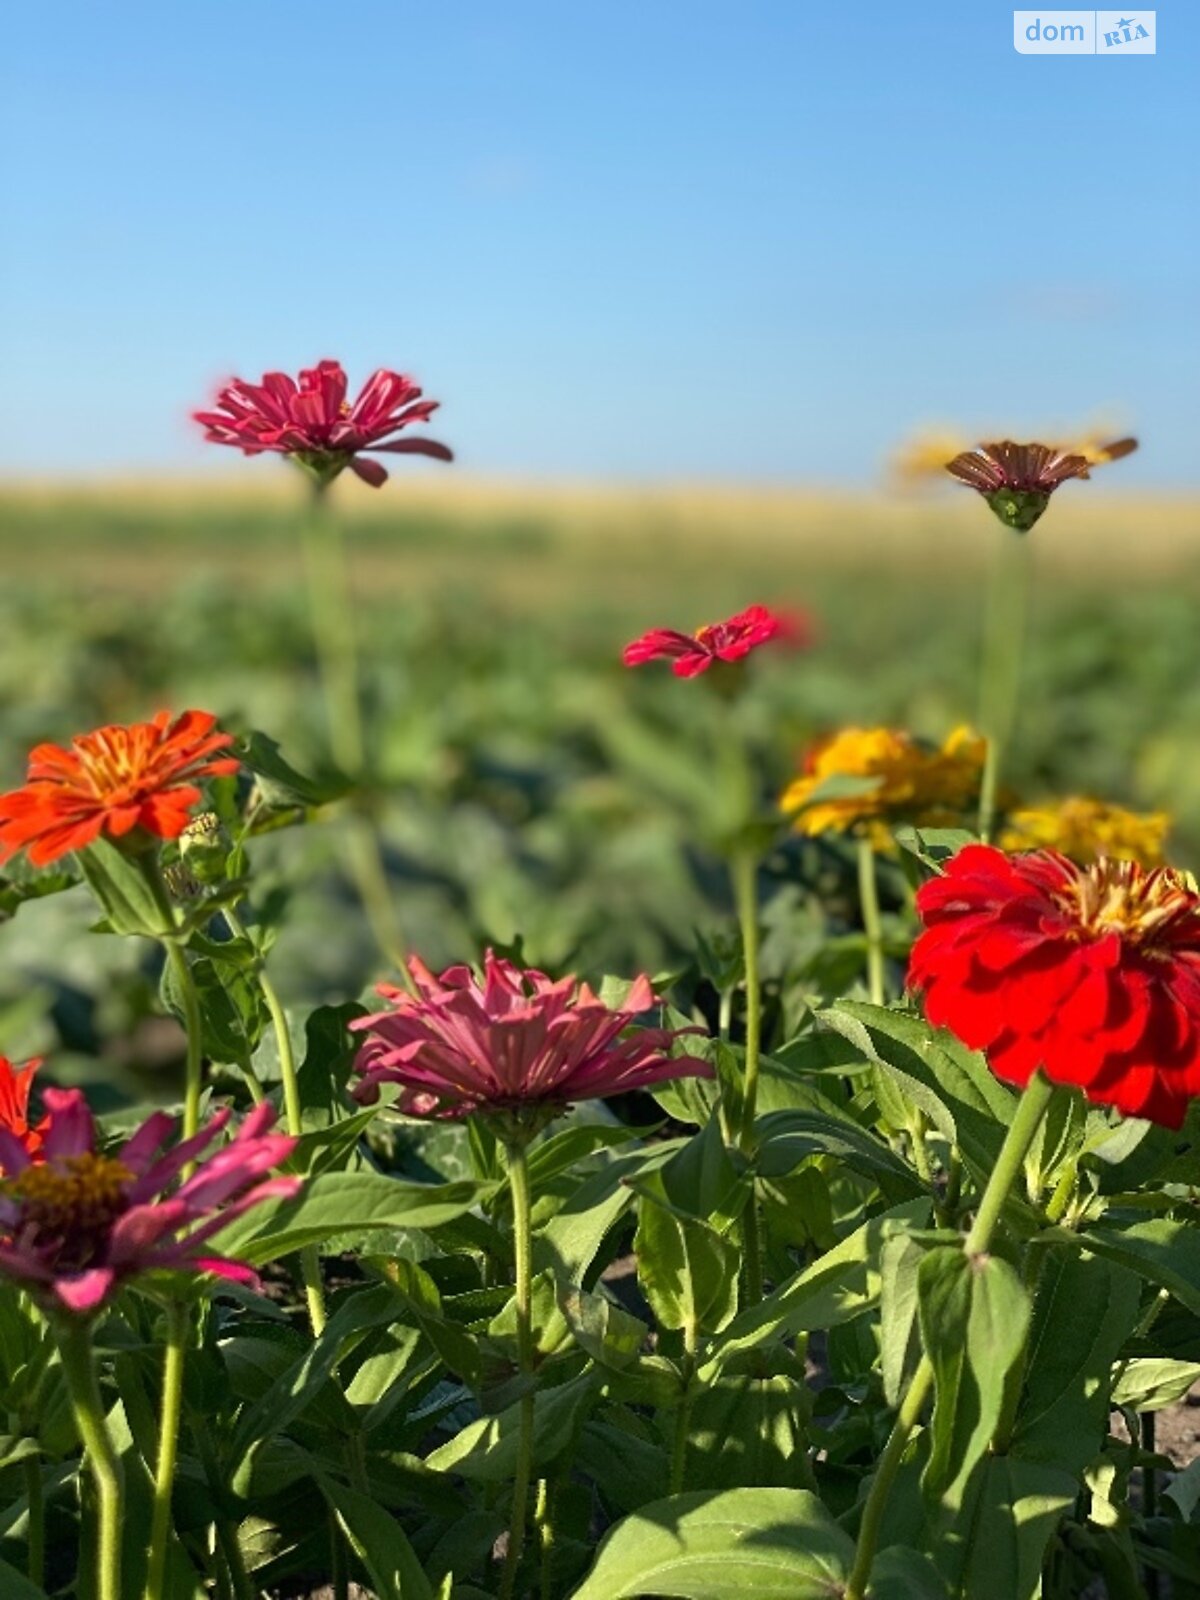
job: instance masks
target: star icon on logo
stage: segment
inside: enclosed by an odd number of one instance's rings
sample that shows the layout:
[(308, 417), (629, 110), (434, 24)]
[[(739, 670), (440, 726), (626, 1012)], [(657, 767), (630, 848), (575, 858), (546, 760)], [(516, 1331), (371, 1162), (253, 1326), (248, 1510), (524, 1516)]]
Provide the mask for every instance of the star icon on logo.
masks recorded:
[(1132, 18), (1120, 18), (1116, 26), (1121, 29), (1126, 29), (1132, 27), (1136, 19)]

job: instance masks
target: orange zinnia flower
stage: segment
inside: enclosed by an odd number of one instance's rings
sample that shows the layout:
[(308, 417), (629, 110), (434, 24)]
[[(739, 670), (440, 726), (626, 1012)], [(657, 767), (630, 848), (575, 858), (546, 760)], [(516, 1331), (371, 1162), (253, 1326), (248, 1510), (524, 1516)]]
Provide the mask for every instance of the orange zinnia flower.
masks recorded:
[(32, 865), (39, 867), (87, 846), (104, 832), (116, 840), (138, 829), (161, 838), (177, 838), (188, 822), (190, 808), (202, 797), (196, 779), (235, 772), (239, 764), (235, 757), (211, 758), (232, 744), (232, 735), (212, 731), (216, 720), (210, 713), (186, 711), (172, 722), (168, 712), (159, 713), (151, 722), (105, 727), (74, 739), (70, 750), (51, 744), (40, 745), (30, 754), (26, 786), (0, 797), (0, 862), (26, 848)]
[[(40, 1058), (31, 1060), (22, 1067), (14, 1067), (7, 1057), (0, 1055), (0, 1131), (7, 1132), (20, 1144), (31, 1160), (40, 1159), (48, 1118), (43, 1118), (40, 1123), (30, 1127), (28, 1111), (33, 1077), (41, 1063)], [(4, 1163), (0, 1158), (0, 1175), (4, 1174)]]

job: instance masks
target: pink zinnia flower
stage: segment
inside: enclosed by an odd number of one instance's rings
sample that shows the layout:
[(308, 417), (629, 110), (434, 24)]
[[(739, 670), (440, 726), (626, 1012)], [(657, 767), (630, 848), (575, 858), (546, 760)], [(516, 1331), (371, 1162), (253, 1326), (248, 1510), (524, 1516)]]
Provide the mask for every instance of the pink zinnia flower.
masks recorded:
[[(270, 1105), (259, 1105), (244, 1119), (232, 1141), (207, 1158), (200, 1157), (229, 1122), (229, 1111), (219, 1111), (197, 1135), (166, 1149), (176, 1121), (165, 1113), (154, 1113), (113, 1156), (97, 1152), (94, 1120), (81, 1091), (46, 1089), (42, 1097), (49, 1115), (37, 1163), (20, 1138), (0, 1127), (0, 1271), (36, 1296), (47, 1309), (89, 1315), (99, 1311), (126, 1280), (158, 1269), (212, 1273), (254, 1286), (258, 1276), (245, 1264), (202, 1251), (208, 1240), (246, 1210), (266, 1200), (292, 1197), (301, 1185), (299, 1177), (261, 1178), (293, 1151), (295, 1139), (267, 1132), (276, 1115)], [(189, 1163), (198, 1163), (190, 1176), (175, 1189), (176, 1178)]]
[(674, 674), (683, 677), (692, 677), (703, 673), (716, 662), (729, 663), (742, 659), (759, 646), (776, 639), (784, 640), (801, 649), (808, 641), (808, 623), (799, 613), (790, 613), (786, 618), (757, 603), (723, 622), (700, 627), (692, 636), (670, 629), (653, 629), (628, 645), (623, 652), (624, 665), (634, 667), (659, 659), (672, 659)]
[(557, 981), (534, 969), (522, 969), (488, 951), (482, 979), (467, 966), (454, 966), (436, 978), (417, 957), (408, 962), (417, 995), (383, 984), (379, 990), (392, 1008), (351, 1022), (351, 1028), (366, 1034), (355, 1065), (362, 1078), (354, 1098), (373, 1104), (383, 1083), (397, 1083), (406, 1090), (399, 1107), (411, 1115), (460, 1117), (481, 1111), (517, 1112), (539, 1109), (552, 1115), (574, 1101), (609, 1096), (682, 1076), (712, 1077), (712, 1067), (699, 1058), (666, 1054), (680, 1034), (702, 1031), (640, 1027), (622, 1037), (657, 1001), (647, 977), (636, 979), (622, 1007), (608, 1008), (588, 987), (569, 976)]
[(239, 447), (247, 456), (271, 451), (290, 456), (324, 482), (329, 482), (347, 466), (372, 487), (380, 487), (389, 476), (382, 465), (359, 454), (364, 451), (419, 454), (450, 462), (453, 453), (442, 443), (423, 437), (392, 438), (413, 423), (425, 423), (439, 403), (421, 399), (422, 391), (410, 377), (380, 368), (367, 380), (352, 405), (347, 401), (348, 377), (339, 362), (326, 360), (299, 373), (299, 382), (283, 372), (266, 373), (258, 385), (235, 378), (219, 391), (213, 411), (194, 412), (194, 419), (205, 427), (207, 441)]

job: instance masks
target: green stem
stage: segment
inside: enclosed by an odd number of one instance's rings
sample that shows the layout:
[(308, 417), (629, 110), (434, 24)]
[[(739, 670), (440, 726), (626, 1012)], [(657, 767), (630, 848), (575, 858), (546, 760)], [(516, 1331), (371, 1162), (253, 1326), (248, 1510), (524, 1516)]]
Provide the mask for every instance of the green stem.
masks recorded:
[(42, 1473), (42, 1461), (40, 1455), (26, 1456), (23, 1466), (28, 1514), (27, 1554), (27, 1575), (34, 1588), (41, 1590), (44, 1584), (45, 1544), (44, 1491)]
[(95, 1600), (126, 1600), (121, 1586), (121, 1548), (123, 1477), (121, 1464), (109, 1435), (97, 1379), (90, 1325), (82, 1319), (57, 1323), (56, 1334), (62, 1367), (72, 1404), (76, 1424), (96, 1490), (98, 1506), (98, 1538), (95, 1575)]
[(731, 866), (736, 907), (742, 941), (746, 992), (743, 1094), (740, 1146), (746, 1154), (753, 1150), (761, 1039), (761, 992), (759, 974), (759, 942), (757, 888), (758, 856), (752, 849), (741, 849), (734, 855)]
[[(357, 785), (363, 781), (366, 759), (353, 605), (343, 530), (340, 519), (330, 514), (326, 485), (315, 482), (310, 514), (304, 523), (304, 546), (311, 614), (332, 754), (339, 769)], [(348, 863), (373, 934), (382, 952), (408, 985), (407, 955), (396, 918), (377, 831), (371, 819), (355, 808), (348, 819), (346, 838)]]
[[(265, 968), (262, 958), (255, 952), (254, 973), (271, 1021), (279, 1058), (286, 1128), (291, 1137), (300, 1138), (303, 1132), (303, 1116), (294, 1047), (286, 1014), (277, 991)], [(328, 1322), (318, 1246), (310, 1245), (300, 1251), (301, 1269), (310, 1323), (314, 1336), (319, 1336)], [(223, 915), (234, 937), (252, 946), (246, 928), (232, 907), (226, 907)]]
[(867, 970), (869, 997), (872, 1004), (882, 1006), (885, 1002), (885, 980), (884, 951), (874, 852), (868, 835), (864, 833), (858, 839), (857, 850), (858, 882), (861, 914), (866, 938)]
[(187, 1055), (182, 1137), (187, 1140), (198, 1131), (203, 1072), (202, 1017), (199, 996), (185, 951), (177, 940), (172, 939), (165, 942), (167, 958), (174, 972), (184, 1011)]
[(541, 1478), (538, 1482), (534, 1518), (539, 1540), (540, 1588), (540, 1600), (550, 1600), (552, 1581), (551, 1565), (554, 1540), (554, 1530), (552, 1518), (550, 1486), (548, 1478)]
[[(924, 1354), (904, 1398), (873, 1479), (863, 1511), (852, 1569), (844, 1591), (844, 1600), (865, 1600), (887, 1502), (912, 1431), (932, 1388), (934, 1376), (930, 1358)], [(1039, 1074), (1034, 1074), (1022, 1095), (963, 1247), (968, 1256), (982, 1255), (988, 1248), (1004, 1204), (1036, 1134), (1053, 1095), (1053, 1086)]]
[(500, 1600), (511, 1600), (524, 1543), (530, 1485), (532, 1473), (534, 1397), (529, 1381), (533, 1367), (531, 1312), (532, 1274), (531, 1201), (525, 1140), (515, 1138), (506, 1142), (513, 1213), (513, 1238), (515, 1262), (515, 1296), (519, 1371), (525, 1386), (520, 1401), (520, 1425), (517, 1466), (514, 1481), (509, 1537), (500, 1589)]
[[(742, 847), (735, 852), (731, 865), (735, 901), (742, 940), (746, 998), (742, 1118), (739, 1145), (744, 1155), (752, 1157), (755, 1146), (756, 1108), (761, 1049), (762, 998), (759, 968), (759, 938), (757, 884), (758, 856), (752, 848)], [(757, 1201), (752, 1180), (744, 1214), (743, 1231), (745, 1293), (747, 1304), (756, 1304), (762, 1297), (763, 1279)]]
[(167, 1546), (171, 1523), (171, 1500), (174, 1486), (183, 1393), (183, 1378), (189, 1322), (187, 1307), (179, 1302), (172, 1302), (167, 1311), (167, 1332), (162, 1381), (160, 1434), (153, 1492), (152, 1520), (145, 1591), (146, 1600), (163, 1600)]
[(986, 741), (985, 765), (981, 783), (978, 826), (982, 840), (990, 841), (996, 816), (1002, 766), (1016, 720), (1028, 602), (1030, 556), (1028, 538), (1004, 528), (988, 587), (981, 672), (979, 722)]
[(964, 1246), (967, 1256), (980, 1255), (986, 1251), (1003, 1207), (1054, 1094), (1054, 1086), (1037, 1072), (1029, 1081), (1018, 1103), (996, 1163), (993, 1168)]
[(676, 1414), (669, 1488), (669, 1492), (672, 1496), (681, 1492), (685, 1481), (687, 1446), (694, 1400), (693, 1387), (695, 1380), (697, 1333), (694, 1323), (689, 1323), (684, 1330), (685, 1352), (682, 1368), (683, 1388)]

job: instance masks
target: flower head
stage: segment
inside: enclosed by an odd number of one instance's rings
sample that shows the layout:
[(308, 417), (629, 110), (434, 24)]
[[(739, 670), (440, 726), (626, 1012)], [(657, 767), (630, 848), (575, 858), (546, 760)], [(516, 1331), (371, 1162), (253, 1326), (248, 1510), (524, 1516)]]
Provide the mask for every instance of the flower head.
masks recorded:
[[(260, 1201), (294, 1196), (301, 1182), (296, 1178), (264, 1179), (266, 1173), (289, 1155), (296, 1140), (267, 1132), (274, 1119), (273, 1107), (261, 1104), (245, 1118), (232, 1140), (212, 1155), (202, 1155), (229, 1122), (229, 1111), (219, 1111), (198, 1135), (167, 1148), (176, 1122), (163, 1112), (152, 1115), (114, 1155), (98, 1151), (95, 1124), (81, 1091), (46, 1089), (44, 1099), (49, 1113), (39, 1163), (12, 1132), (0, 1128), (0, 1271), (31, 1292), (50, 1310), (88, 1315), (100, 1310), (125, 1281), (158, 1269), (214, 1274), (253, 1285), (258, 1279), (247, 1265), (206, 1252), (207, 1240)], [(195, 1162), (193, 1173), (176, 1186), (181, 1170)]]
[(610, 1096), (681, 1076), (712, 1076), (712, 1067), (698, 1058), (666, 1054), (681, 1033), (698, 1031), (634, 1026), (638, 1017), (657, 1003), (648, 979), (638, 977), (621, 1007), (610, 1007), (572, 976), (555, 981), (536, 969), (523, 969), (488, 951), (481, 977), (466, 966), (454, 966), (436, 977), (415, 957), (409, 964), (416, 995), (385, 985), (379, 988), (391, 1009), (353, 1021), (350, 1028), (366, 1034), (355, 1064), (363, 1079), (354, 1092), (359, 1101), (373, 1103), (383, 1083), (398, 1083), (405, 1091), (400, 1108), (414, 1115), (466, 1116), (474, 1112), (554, 1114), (577, 1100)]
[(1054, 490), (1071, 478), (1088, 478), (1093, 466), (1128, 455), (1138, 447), (1135, 438), (1125, 438), (1102, 445), (1089, 444), (1075, 451), (1038, 443), (1018, 444), (1008, 440), (985, 443), (955, 456), (946, 465), (946, 470), (956, 479), (982, 494), (1001, 521), (1018, 532), (1028, 532), (1042, 515)]
[(372, 487), (380, 487), (389, 476), (382, 465), (361, 455), (365, 451), (423, 455), (450, 462), (453, 453), (441, 443), (424, 437), (395, 437), (412, 424), (427, 422), (439, 403), (421, 399), (422, 391), (411, 378), (382, 368), (373, 373), (352, 403), (347, 401), (348, 379), (337, 361), (325, 360), (299, 373), (299, 381), (282, 372), (268, 372), (257, 385), (235, 378), (218, 392), (214, 410), (194, 412), (194, 419), (205, 427), (207, 441), (238, 447), (247, 455), (273, 452), (290, 456), (322, 482), (329, 482), (347, 467)]
[(1055, 1083), (1080, 1087), (1089, 1100), (1173, 1127), (1181, 1125), (1190, 1098), (1200, 1093), (1200, 898), (1192, 881), (1167, 868), (1152, 869), (1104, 858), (1084, 868), (1049, 850), (1010, 857), (994, 846), (970, 845), (953, 857), (945, 873), (922, 886), (916, 900), (925, 927), (912, 952), (908, 984), (923, 994), (927, 1020), (954, 1032), (970, 1048), (984, 1050), (997, 1077), (1022, 1087), (1039, 1068)]
[(877, 849), (891, 849), (893, 826), (902, 823), (931, 827), (958, 825), (977, 802), (987, 743), (966, 727), (955, 728), (940, 748), (923, 743), (905, 731), (884, 727), (868, 729), (846, 728), (815, 745), (805, 756), (803, 773), (791, 783), (780, 798), (781, 809), (794, 816), (794, 829), (812, 837), (828, 832), (864, 831)]
[(0, 797), (0, 862), (25, 848), (33, 865), (39, 867), (90, 844), (102, 833), (119, 840), (137, 830), (162, 838), (176, 838), (187, 825), (190, 807), (200, 800), (199, 778), (234, 773), (240, 764), (236, 758), (216, 755), (233, 744), (232, 735), (214, 731), (215, 717), (193, 709), (172, 720), (164, 711), (149, 722), (105, 727), (74, 739), (69, 750), (49, 743), (35, 747), (30, 756), (25, 786)]
[(1165, 841), (1172, 821), (1167, 812), (1140, 813), (1087, 796), (1073, 796), (1036, 806), (1018, 808), (1009, 814), (1008, 825), (998, 841), (1004, 850), (1014, 852), (1040, 848), (1056, 850), (1079, 864), (1088, 864), (1103, 856), (1137, 862), (1146, 867), (1158, 866), (1163, 862)]
[[(15, 1067), (6, 1057), (0, 1055), (0, 1129), (18, 1142), (32, 1161), (39, 1158), (48, 1124), (48, 1117), (31, 1126), (29, 1119), (29, 1100), (33, 1077), (41, 1063), (40, 1059), (33, 1059), (20, 1068)], [(0, 1177), (4, 1172), (3, 1154), (0, 1150)]]
[(800, 613), (778, 614), (757, 603), (723, 622), (702, 626), (692, 636), (669, 629), (653, 629), (628, 645), (623, 652), (624, 665), (634, 667), (659, 659), (671, 659), (676, 676), (693, 677), (703, 673), (716, 663), (730, 663), (740, 660), (765, 643), (778, 639), (802, 649), (809, 637), (807, 620)]

